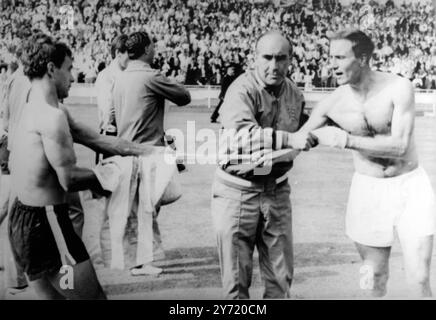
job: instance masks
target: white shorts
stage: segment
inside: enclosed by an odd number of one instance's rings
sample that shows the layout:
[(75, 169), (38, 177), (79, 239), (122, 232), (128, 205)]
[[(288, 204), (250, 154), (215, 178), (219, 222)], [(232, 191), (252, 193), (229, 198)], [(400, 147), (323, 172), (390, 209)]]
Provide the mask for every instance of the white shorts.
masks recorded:
[(394, 226), (401, 237), (420, 237), (434, 234), (436, 229), (436, 203), (434, 193), (429, 179), (423, 168), (419, 167), (408, 173), (393, 178), (376, 178), (355, 173), (351, 185), (346, 218), (346, 234), (354, 241), (364, 245), (378, 247), (387, 247), (392, 246), (394, 235)]

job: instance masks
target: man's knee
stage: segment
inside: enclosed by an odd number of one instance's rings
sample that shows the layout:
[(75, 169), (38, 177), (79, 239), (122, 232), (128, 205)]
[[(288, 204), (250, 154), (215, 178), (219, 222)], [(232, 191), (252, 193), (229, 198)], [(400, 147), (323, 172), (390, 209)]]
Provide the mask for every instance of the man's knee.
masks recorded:
[(382, 296), (386, 294), (387, 282), (389, 278), (389, 270), (387, 265), (383, 264), (364, 264), (360, 269), (361, 278), (360, 279), (360, 288), (363, 290), (369, 290), (373, 292), (377, 296)]
[(74, 266), (63, 267), (60, 272), (56, 273), (51, 276), (50, 281), (54, 287), (66, 297), (70, 299), (80, 299), (93, 300), (106, 299), (106, 297), (95, 272), (90, 260), (86, 260), (77, 264)]
[(432, 295), (432, 289), (431, 291), (429, 272), (421, 271), (415, 271), (417, 272), (409, 273), (407, 277), (407, 281), (409, 289), (409, 292), (411, 292), (413, 296), (420, 297), (431, 297)]
[(374, 281), (376, 285), (385, 287), (389, 278), (389, 271), (386, 269), (382, 269), (375, 272), (374, 273)]
[(429, 284), (430, 275), (428, 270), (416, 270), (408, 272), (407, 280), (409, 283), (409, 284), (421, 286), (425, 286)]

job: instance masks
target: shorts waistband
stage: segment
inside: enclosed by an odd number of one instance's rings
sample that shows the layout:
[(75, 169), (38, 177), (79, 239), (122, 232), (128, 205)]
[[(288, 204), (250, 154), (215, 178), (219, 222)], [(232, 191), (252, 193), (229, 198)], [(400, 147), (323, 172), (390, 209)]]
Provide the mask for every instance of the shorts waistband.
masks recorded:
[[(218, 168), (216, 172), (216, 179), (221, 182), (234, 187), (239, 188), (259, 188), (263, 187), (263, 183), (254, 182), (235, 176), (230, 174), (226, 172), (220, 168)], [(286, 182), (288, 178), (287, 173), (285, 173), (285, 174), (275, 180), (276, 185), (282, 184), (282, 183)]]
[(62, 212), (62, 210), (60, 209), (67, 208), (68, 208), (68, 204), (66, 203), (53, 205), (39, 206), (33, 206), (22, 203), (17, 197), (14, 202), (16, 202), (16, 205), (21, 208), (37, 211), (40, 210), (46, 210), (50, 208), (52, 208), (56, 211), (54, 212)]
[(410, 171), (397, 176), (389, 177), (375, 177), (367, 175), (357, 172), (354, 173), (354, 176), (364, 179), (368, 180), (377, 181), (396, 181), (405, 179), (418, 173), (423, 171), (424, 169), (420, 166), (418, 166), (418, 167)]

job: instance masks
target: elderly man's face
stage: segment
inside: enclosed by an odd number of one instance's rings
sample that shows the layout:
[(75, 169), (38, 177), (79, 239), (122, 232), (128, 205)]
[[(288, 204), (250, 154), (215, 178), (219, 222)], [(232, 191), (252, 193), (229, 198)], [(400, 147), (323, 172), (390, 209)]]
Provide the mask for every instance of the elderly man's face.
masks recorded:
[(266, 35), (259, 40), (256, 51), (256, 63), (255, 63), (259, 76), (264, 83), (269, 86), (277, 86), (281, 85), (285, 78), (290, 64), (290, 46), (287, 40), (279, 35), (274, 34), (270, 35)]

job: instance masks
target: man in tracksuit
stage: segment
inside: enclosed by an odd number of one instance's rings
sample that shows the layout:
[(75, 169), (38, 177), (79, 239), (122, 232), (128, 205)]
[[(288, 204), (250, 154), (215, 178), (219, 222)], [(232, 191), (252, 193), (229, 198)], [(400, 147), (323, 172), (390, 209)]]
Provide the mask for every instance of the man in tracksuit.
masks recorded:
[[(261, 35), (256, 44), (256, 59), (254, 69), (250, 69), (235, 80), (228, 90), (221, 108), (221, 123), (224, 129), (220, 137), (220, 160), (214, 181), (211, 212), (216, 233), (224, 293), (226, 298), (235, 299), (248, 299), (252, 275), (254, 246), (258, 248), (260, 269), (265, 285), (264, 298), (288, 298), (293, 275), (293, 258), (292, 221), (290, 195), (287, 173), (292, 167), (292, 161), (301, 150), (307, 150), (316, 144), (316, 138), (309, 133), (295, 133), (301, 125), (300, 119), (304, 105), (304, 98), (296, 85), (286, 78), (291, 54), (291, 44), (280, 32), (272, 31)], [(274, 154), (287, 150), (291, 151), (274, 160)], [(251, 170), (247, 170), (253, 163), (262, 165)]]

